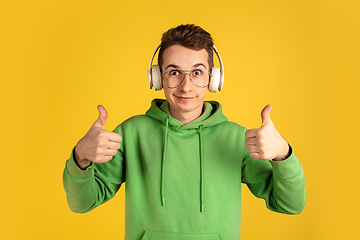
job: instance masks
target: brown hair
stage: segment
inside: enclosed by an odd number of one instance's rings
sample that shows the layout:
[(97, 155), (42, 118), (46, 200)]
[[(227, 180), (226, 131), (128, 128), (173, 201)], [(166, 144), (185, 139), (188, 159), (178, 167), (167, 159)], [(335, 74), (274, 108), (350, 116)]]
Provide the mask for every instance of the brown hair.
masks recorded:
[(175, 28), (171, 28), (162, 35), (161, 41), (162, 41), (158, 56), (158, 64), (161, 70), (163, 62), (162, 56), (166, 48), (174, 45), (178, 45), (194, 50), (200, 50), (205, 49), (208, 54), (208, 60), (210, 71), (214, 64), (213, 61), (213, 44), (214, 46), (213, 40), (210, 34), (206, 31), (200, 27), (193, 24), (188, 24), (184, 25), (181, 25)]

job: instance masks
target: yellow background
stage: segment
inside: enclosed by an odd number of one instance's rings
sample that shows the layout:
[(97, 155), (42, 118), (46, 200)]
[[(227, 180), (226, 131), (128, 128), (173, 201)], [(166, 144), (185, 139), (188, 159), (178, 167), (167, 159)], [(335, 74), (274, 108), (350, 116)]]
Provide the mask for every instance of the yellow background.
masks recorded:
[(124, 239), (124, 189), (111, 201), (89, 213), (76, 215), (69, 210), (62, 185), (62, 170), (73, 147), (86, 132), (97, 117), (96, 105), (103, 104), (110, 114), (105, 127), (110, 131), (129, 116), (145, 113), (152, 99), (163, 97), (163, 93), (148, 89), (146, 75), (150, 58), (163, 32), (182, 23), (196, 23), (211, 33), (224, 62), (226, 77), (223, 91), (214, 94), (209, 92), (206, 99), (221, 101), (227, 118), (249, 128), (260, 127), (260, 110), (267, 104), (273, 104), (271, 116), (280, 133), (292, 144), (303, 165), (306, 174), (307, 204), (302, 214), (291, 216), (274, 213), (266, 209), (264, 202), (252, 196), (244, 185), (243, 189), (241, 239), (355, 239), (358, 235), (359, 213), (359, 113), (359, 5), (352, 1), (311, 0), (301, 1), (188, 1), (114, 1), (72, 0), (36, 1), (15, 1), (0, 4), (1, 39), (0, 53), (1, 105), (1, 196), (0, 239)]

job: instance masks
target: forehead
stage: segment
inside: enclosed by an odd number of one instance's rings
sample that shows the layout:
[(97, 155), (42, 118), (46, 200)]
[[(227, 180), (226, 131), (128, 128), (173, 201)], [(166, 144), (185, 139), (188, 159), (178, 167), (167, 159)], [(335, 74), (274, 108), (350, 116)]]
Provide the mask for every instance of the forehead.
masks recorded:
[(179, 45), (174, 45), (170, 47), (169, 47), (164, 51), (163, 56), (163, 66), (161, 67), (165, 68), (169, 65), (175, 65), (182, 69), (190, 69), (194, 66), (199, 64), (203, 64), (207, 69), (209, 68), (208, 61), (208, 54), (206, 50), (205, 49), (197, 50), (190, 49)]

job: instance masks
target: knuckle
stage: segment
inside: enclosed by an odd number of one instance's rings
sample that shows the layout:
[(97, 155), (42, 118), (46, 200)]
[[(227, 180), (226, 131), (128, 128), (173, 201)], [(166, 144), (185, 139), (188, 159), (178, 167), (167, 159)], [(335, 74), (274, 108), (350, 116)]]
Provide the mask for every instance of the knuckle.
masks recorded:
[(95, 153), (96, 157), (100, 157), (102, 155), (103, 151), (101, 148), (96, 148)]
[(100, 149), (105, 147), (106, 142), (104, 141), (99, 141), (97, 145), (100, 152)]
[(260, 138), (265, 137), (266, 134), (265, 131), (259, 130), (257, 133)]
[(262, 146), (266, 145), (266, 140), (263, 138), (259, 138), (258, 142), (261, 147), (264, 147)]

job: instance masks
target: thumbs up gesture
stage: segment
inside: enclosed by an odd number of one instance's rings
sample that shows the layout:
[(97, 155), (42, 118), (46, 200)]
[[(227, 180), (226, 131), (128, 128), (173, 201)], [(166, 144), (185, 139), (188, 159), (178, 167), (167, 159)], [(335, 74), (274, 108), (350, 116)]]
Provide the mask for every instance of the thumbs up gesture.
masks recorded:
[(117, 151), (120, 147), (120, 142), (122, 141), (122, 137), (117, 133), (106, 131), (104, 127), (108, 116), (106, 109), (101, 104), (96, 108), (98, 108), (99, 116), (85, 136), (81, 139), (80, 139), (75, 148), (75, 157), (80, 168), (85, 169), (91, 164), (91, 162), (98, 163), (102, 163), (112, 160), (113, 156), (117, 154)]
[(247, 146), (246, 149), (250, 152), (250, 156), (255, 159), (268, 160), (280, 161), (286, 159), (289, 154), (289, 146), (286, 140), (279, 134), (274, 125), (270, 117), (271, 105), (267, 105), (261, 112), (262, 124), (260, 128), (256, 129), (251, 129), (246, 131), (245, 135), (246, 139), (245, 142)]

